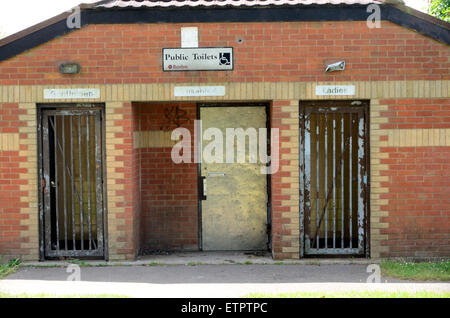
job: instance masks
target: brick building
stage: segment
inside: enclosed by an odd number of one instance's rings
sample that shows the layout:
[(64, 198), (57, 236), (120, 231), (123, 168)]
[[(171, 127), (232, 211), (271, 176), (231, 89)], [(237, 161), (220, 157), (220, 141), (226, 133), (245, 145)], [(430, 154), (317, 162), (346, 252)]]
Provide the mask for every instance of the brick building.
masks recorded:
[[(449, 24), (416, 11), (395, 1), (361, 0), (239, 0), (141, 1), (110, 0), (84, 5), (0, 41), (0, 255), (28, 260), (47, 259), (58, 257), (98, 257), (108, 259), (133, 259), (142, 252), (158, 250), (269, 250), (276, 259), (338, 255), (370, 257), (450, 257), (450, 127)], [(258, 149), (271, 148), (272, 164), (279, 168), (271, 174), (261, 173), (266, 163), (248, 160), (243, 163), (174, 162), (171, 157), (177, 139), (172, 140), (172, 130), (182, 127), (193, 135), (183, 143), (193, 148), (188, 158), (198, 156), (199, 143), (207, 148), (206, 128), (225, 133), (226, 128), (268, 128), (277, 133), (258, 143)], [(200, 142), (193, 137), (200, 119)], [(192, 62), (190, 54), (204, 57)], [(256, 130), (261, 141), (262, 130)]]

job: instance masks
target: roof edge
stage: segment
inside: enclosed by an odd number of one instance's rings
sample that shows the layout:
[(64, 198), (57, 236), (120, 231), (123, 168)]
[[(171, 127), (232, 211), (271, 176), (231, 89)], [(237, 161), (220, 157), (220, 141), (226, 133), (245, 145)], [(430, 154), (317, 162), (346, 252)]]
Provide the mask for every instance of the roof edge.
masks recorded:
[[(70, 9), (62, 13), (41, 22), (31, 26), (25, 29), (0, 39), (0, 48), (5, 45), (31, 34), (35, 32), (46, 28), (54, 24), (59, 22), (64, 21), (72, 14), (72, 10), (78, 6)], [(84, 11), (88, 9), (94, 9), (98, 3), (87, 4), (83, 3), (79, 5), (81, 11)], [(104, 0), (99, 2), (110, 1), (108, 0)]]
[(424, 13), (413, 8), (407, 6), (403, 4), (391, 3), (387, 3), (384, 5), (388, 5), (395, 8), (400, 10), (405, 13), (411, 15), (415, 17), (443, 27), (450, 31), (450, 23), (440, 19), (428, 14)]
[[(191, 23), (214, 22), (259, 22), (330, 21), (365, 21), (368, 16), (365, 5), (303, 5), (243, 7), (223, 7), (217, 8), (207, 7), (185, 8), (154, 8), (150, 9), (116, 8), (109, 9), (98, 7), (99, 2), (91, 4), (79, 4), (80, 10), (85, 13), (81, 20), (81, 27), (91, 24), (134, 23)], [(0, 62), (15, 56), (55, 38), (77, 30), (68, 28), (65, 21), (72, 13), (67, 11), (0, 40)], [(395, 3), (385, 3), (380, 5), (382, 9), (382, 19), (416, 31), (450, 46), (450, 23), (444, 21), (401, 4)], [(176, 11), (183, 12), (188, 9), (191, 14), (176, 16)], [(311, 11), (320, 7), (320, 14), (311, 15)], [(238, 10), (246, 10), (242, 16), (236, 14)], [(262, 14), (256, 10), (265, 10), (267, 14)], [(152, 14), (148, 14), (150, 10)]]

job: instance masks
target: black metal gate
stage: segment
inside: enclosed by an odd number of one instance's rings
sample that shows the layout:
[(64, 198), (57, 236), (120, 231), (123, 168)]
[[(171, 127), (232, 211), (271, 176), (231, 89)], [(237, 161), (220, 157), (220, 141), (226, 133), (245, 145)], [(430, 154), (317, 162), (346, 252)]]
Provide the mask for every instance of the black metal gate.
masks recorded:
[(42, 228), (41, 249), (45, 258), (62, 257), (85, 257), (89, 256), (104, 257), (104, 218), (103, 157), (102, 112), (101, 108), (95, 107), (72, 109), (65, 108), (55, 109), (42, 109), (40, 115), (40, 173), (42, 182), (41, 195), (41, 224)]
[(368, 103), (359, 101), (314, 101), (300, 103), (300, 141), (301, 145), (300, 162), (300, 216), (302, 252), (306, 255), (363, 255), (367, 254), (368, 204), (368, 182), (367, 177), (368, 157), (367, 134), (368, 122), (367, 118)]

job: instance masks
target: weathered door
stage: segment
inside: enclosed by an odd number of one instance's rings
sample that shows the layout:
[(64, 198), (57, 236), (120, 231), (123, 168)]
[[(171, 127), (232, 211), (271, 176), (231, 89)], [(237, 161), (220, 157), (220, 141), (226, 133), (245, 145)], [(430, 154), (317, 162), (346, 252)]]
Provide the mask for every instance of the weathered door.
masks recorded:
[(367, 112), (368, 106), (365, 102), (355, 101), (318, 102), (303, 102), (300, 107), (300, 130), (301, 142), (300, 165), (301, 176), (300, 181), (300, 203), (303, 249), (305, 255), (328, 255), (332, 254), (353, 255), (364, 255), (366, 251), (367, 235), (367, 148), (366, 144), (367, 136)]
[(89, 109), (42, 109), (41, 114), (41, 121), (40, 126), (41, 134), (40, 151), (42, 186), (42, 220), (43, 236), (41, 248), (46, 258), (62, 257), (104, 256), (104, 222), (102, 142), (102, 109), (94, 108)]
[[(204, 179), (204, 191), (205, 198), (202, 202), (202, 250), (266, 250), (268, 246), (267, 223), (267, 175), (261, 174), (261, 165), (260, 160), (256, 160), (255, 145), (259, 139), (259, 128), (266, 128), (266, 107), (256, 107), (200, 107), (200, 114), (203, 134), (213, 127), (223, 136), (223, 153), (219, 156), (223, 163), (208, 163), (203, 155), (201, 167), (201, 175)], [(248, 128), (255, 129), (256, 134), (245, 138), (245, 162), (238, 162), (238, 139), (231, 138), (225, 128), (242, 128), (245, 132)], [(211, 140), (203, 140), (202, 147), (205, 154), (215, 138), (211, 136)], [(233, 149), (234, 153), (233, 162), (227, 162), (226, 156), (227, 144), (228, 142), (228, 150)]]

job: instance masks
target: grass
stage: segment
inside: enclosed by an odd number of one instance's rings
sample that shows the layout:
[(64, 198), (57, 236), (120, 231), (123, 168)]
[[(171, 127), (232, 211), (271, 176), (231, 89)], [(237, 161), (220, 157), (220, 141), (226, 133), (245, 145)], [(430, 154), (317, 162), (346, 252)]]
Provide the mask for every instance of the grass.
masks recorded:
[(427, 281), (431, 280), (436, 281), (450, 281), (450, 260), (444, 260), (437, 262), (418, 262), (396, 261), (388, 261), (382, 261), (380, 265), (383, 276), (407, 280), (420, 281)]
[(146, 263), (142, 265), (144, 266), (159, 266), (164, 265), (164, 263), (158, 262), (152, 262), (150, 263)]
[(450, 292), (436, 292), (426, 291), (408, 292), (404, 291), (398, 292), (374, 291), (350, 291), (346, 292), (302, 292), (280, 293), (276, 294), (258, 293), (251, 293), (243, 297), (245, 298), (450, 298)]
[(31, 268), (59, 268), (66, 267), (65, 265), (61, 264), (48, 264), (50, 265), (42, 264), (20, 264), (20, 267)]
[(187, 265), (190, 266), (203, 265), (203, 263), (201, 262), (188, 262)]
[(14, 294), (4, 293), (0, 292), (0, 298), (129, 298), (128, 296), (120, 295), (104, 294), (88, 295), (90, 294), (74, 295), (55, 295), (42, 293), (40, 294)]
[(15, 272), (16, 272), (20, 265), (20, 260), (18, 259), (12, 259), (6, 264), (4, 264), (0, 265), (0, 279), (4, 278), (9, 275)]

